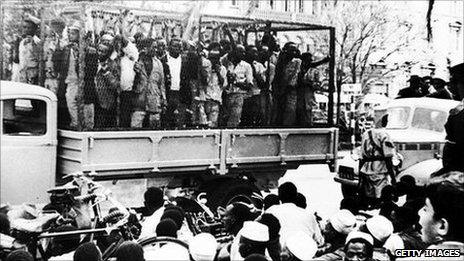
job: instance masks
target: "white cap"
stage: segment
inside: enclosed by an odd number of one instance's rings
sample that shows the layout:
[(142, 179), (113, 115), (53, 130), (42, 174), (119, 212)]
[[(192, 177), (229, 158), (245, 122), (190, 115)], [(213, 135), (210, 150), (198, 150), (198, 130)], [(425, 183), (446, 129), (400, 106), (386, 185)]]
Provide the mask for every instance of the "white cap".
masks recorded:
[(356, 224), (356, 218), (349, 210), (344, 209), (340, 210), (335, 214), (329, 220), (333, 228), (338, 232), (345, 235), (349, 234), (355, 228)]
[(374, 241), (374, 240), (372, 236), (366, 233), (358, 231), (353, 231), (348, 234), (346, 239), (345, 244), (352, 240), (353, 239), (358, 238), (363, 239), (370, 243), (372, 246)]
[(392, 222), (383, 216), (379, 215), (378, 215), (371, 218), (366, 221), (366, 226), (372, 236), (376, 239), (383, 242), (384, 241), (392, 234), (394, 229), (393, 226)]
[(312, 260), (317, 251), (317, 245), (313, 238), (312, 238), (306, 233), (300, 231), (287, 237), (286, 242), (285, 240), (285, 245), (290, 252), (296, 257), (300, 260)]
[(260, 242), (265, 242), (269, 241), (269, 230), (267, 226), (258, 222), (254, 221), (245, 221), (242, 228), (240, 233), (242, 237), (246, 238), (253, 241)]
[(195, 261), (213, 261), (215, 257), (218, 245), (216, 239), (211, 234), (207, 233), (201, 233), (192, 238), (189, 245), (189, 250), (192, 257)]

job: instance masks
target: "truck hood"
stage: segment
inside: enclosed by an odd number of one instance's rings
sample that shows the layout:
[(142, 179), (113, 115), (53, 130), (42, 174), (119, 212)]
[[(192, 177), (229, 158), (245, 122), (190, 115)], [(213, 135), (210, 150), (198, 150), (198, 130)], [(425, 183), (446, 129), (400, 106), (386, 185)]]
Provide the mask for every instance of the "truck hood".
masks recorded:
[(419, 129), (409, 128), (411, 129), (386, 129), (386, 131), (390, 136), (393, 141), (397, 143), (401, 143), (430, 142), (428, 143), (445, 142), (445, 133), (435, 132), (437, 131), (431, 131)]

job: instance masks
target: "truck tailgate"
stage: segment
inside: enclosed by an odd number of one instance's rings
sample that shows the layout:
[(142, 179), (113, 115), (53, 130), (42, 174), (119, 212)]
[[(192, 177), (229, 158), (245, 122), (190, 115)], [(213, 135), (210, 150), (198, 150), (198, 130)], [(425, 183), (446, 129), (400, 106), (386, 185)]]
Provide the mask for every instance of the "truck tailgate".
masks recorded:
[(307, 128), (305, 129), (250, 129), (204, 130), (147, 131), (80, 132), (63, 130), (59, 130), (58, 161), (58, 174), (67, 174), (77, 171), (91, 173), (97, 177), (106, 178), (115, 178), (134, 175), (156, 175), (174, 173), (178, 174), (199, 171), (206, 171), (210, 170), (214, 173), (226, 174), (230, 168), (255, 168), (263, 164), (283, 166), (289, 161), (293, 164), (336, 161), (338, 132), (337, 128)]

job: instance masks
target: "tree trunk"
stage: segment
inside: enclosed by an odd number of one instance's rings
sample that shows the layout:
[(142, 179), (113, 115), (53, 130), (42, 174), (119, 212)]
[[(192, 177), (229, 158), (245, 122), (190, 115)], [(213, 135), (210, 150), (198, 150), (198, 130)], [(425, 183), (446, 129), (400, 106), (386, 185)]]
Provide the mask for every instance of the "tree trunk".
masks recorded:
[(427, 13), (426, 17), (427, 27), (427, 41), (429, 41), (429, 43), (432, 39), (432, 29), (431, 20), (432, 12), (435, 0), (429, 0), (428, 10)]

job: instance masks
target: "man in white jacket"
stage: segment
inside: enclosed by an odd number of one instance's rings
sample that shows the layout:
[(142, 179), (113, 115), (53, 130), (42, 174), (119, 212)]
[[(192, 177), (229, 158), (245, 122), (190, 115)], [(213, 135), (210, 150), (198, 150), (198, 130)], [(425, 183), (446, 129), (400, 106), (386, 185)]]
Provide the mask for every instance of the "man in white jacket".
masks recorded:
[(271, 206), (266, 212), (274, 215), (279, 221), (281, 225), (280, 238), (282, 244), (285, 242), (287, 237), (297, 232), (301, 231), (307, 234), (320, 246), (324, 244), (324, 239), (322, 236), (320, 228), (314, 216), (304, 209), (297, 207), (294, 203), (297, 196), (297, 189), (295, 185), (289, 181), (279, 186), (278, 190), (279, 198), (282, 204)]

